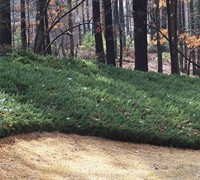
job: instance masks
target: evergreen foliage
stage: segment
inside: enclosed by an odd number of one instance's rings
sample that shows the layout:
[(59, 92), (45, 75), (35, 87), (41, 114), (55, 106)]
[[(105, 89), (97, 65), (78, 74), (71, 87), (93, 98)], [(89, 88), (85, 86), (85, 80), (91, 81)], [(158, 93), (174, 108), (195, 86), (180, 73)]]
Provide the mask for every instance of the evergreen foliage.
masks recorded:
[(85, 135), (94, 135), (119, 140), (146, 143), (176, 147), (200, 149), (200, 94), (198, 93), (200, 88), (200, 79), (153, 73), (147, 73), (114, 68), (103, 64), (93, 63), (78, 59), (60, 59), (56, 57), (43, 57), (24, 52), (20, 52), (0, 59), (0, 136), (3, 137), (12, 134), (36, 131), (58, 131), (68, 133), (75, 133)]

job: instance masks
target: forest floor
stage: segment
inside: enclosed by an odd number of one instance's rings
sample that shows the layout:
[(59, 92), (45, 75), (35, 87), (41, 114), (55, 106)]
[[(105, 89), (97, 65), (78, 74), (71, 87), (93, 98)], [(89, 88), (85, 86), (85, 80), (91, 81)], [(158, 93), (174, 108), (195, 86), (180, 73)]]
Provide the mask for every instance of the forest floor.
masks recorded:
[(32, 133), (21, 135), (8, 137), (0, 140), (0, 179), (8, 180), (15, 179), (69, 179), (121, 179), (132, 179), (136, 180), (143, 179), (153, 180), (162, 179), (166, 180), (178, 179), (191, 180), (200, 179), (200, 151), (177, 149), (138, 144), (107, 140), (101, 138), (55, 133)]
[[(157, 54), (155, 53), (149, 53), (148, 56), (148, 67), (150, 72), (158, 72)], [(170, 57), (166, 56), (167, 53), (165, 53), (165, 55), (163, 58), (163, 73), (168, 74), (172, 73), (171, 72), (171, 64), (169, 60), (169, 58)], [(134, 64), (135, 62), (130, 59), (128, 59), (124, 61), (123, 64), (123, 68), (134, 70)]]
[[(158, 72), (158, 66), (157, 57), (157, 53), (148, 53), (148, 67), (150, 72)], [(171, 68), (170, 57), (169, 53), (163, 53), (163, 73), (166, 74), (170, 74), (171, 72)], [(134, 70), (135, 63), (132, 57), (125, 56), (123, 62), (123, 68)], [(96, 59), (95, 54), (91, 52), (84, 53), (86, 52), (84, 51), (79, 51), (78, 57), (80, 57), (84, 59)], [(132, 50), (130, 50), (132, 56), (134, 56), (134, 51)]]

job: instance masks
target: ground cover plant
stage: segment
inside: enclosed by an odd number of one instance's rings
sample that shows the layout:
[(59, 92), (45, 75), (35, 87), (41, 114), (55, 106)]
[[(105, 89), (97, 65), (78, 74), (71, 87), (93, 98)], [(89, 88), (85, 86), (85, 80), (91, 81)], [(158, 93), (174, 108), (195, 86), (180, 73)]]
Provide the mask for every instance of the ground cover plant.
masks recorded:
[(86, 61), (78, 59), (60, 59), (56, 57), (42, 57), (25, 52), (21, 52), (0, 59), (0, 136), (3, 137), (12, 134), (34, 131), (58, 131), (68, 133), (75, 133), (85, 135), (95, 135), (113, 139), (177, 147), (200, 149), (200, 79), (171, 75), (166, 75), (154, 73), (147, 73), (116, 68)]

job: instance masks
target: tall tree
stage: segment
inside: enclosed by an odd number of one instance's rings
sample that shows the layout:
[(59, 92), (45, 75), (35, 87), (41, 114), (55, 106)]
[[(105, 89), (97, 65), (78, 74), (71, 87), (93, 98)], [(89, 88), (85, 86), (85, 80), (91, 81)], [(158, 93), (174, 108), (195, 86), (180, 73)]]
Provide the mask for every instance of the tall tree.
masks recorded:
[(83, 34), (87, 33), (86, 32), (86, 29), (85, 18), (86, 20), (85, 15), (86, 17), (85, 12), (85, 2), (83, 2), (82, 5), (82, 10), (81, 8), (82, 14), (83, 28)]
[(104, 52), (103, 44), (102, 31), (100, 16), (100, 5), (99, 0), (94, 0), (92, 1), (93, 5), (93, 18), (94, 26), (93, 24), (94, 30), (95, 40), (95, 44), (97, 60), (100, 62), (101, 62), (105, 63)]
[[(178, 3), (178, 34), (180, 35), (184, 32), (183, 29), (183, 22), (184, 12), (182, 8), (182, 4), (183, 2), (179, 0)], [(184, 48), (183, 50), (184, 46), (182, 45), (184, 45), (182, 41), (180, 41), (180, 46), (179, 44), (180, 49), (179, 47), (181, 54), (179, 56), (180, 67), (180, 71), (183, 71), (184, 70), (183, 65), (183, 58), (182, 54), (184, 54), (184, 50), (183, 52)]]
[(168, 16), (168, 27), (169, 45), (170, 49), (171, 65), (171, 73), (174, 74), (180, 74), (179, 64), (178, 59), (178, 50), (177, 52), (178, 44), (177, 27), (177, 0), (166, 0)]
[(125, 17), (126, 23), (125, 22), (126, 28), (126, 33), (127, 35), (131, 35), (130, 31), (129, 20), (130, 22), (129, 17), (130, 6), (129, 8), (130, 4), (129, 0), (126, 0), (126, 5), (125, 3), (126, 7), (125, 5), (126, 9), (126, 19)]
[(119, 23), (119, 19), (118, 8), (118, 0), (114, 0), (113, 3), (113, 19), (114, 35), (114, 43), (115, 55), (115, 59), (119, 58), (118, 57), (118, 48), (117, 50), (118, 46), (117, 48), (118, 33), (119, 25), (118, 27)]
[(5, 55), (7, 53), (11, 52), (12, 49), (11, 44), (11, 23), (10, 6), (10, 1), (8, 0), (0, 0), (0, 55)]
[[(194, 12), (195, 24), (194, 26), (196, 32), (197, 30), (197, 33), (200, 29), (200, 1), (198, 0), (194, 0)], [(200, 48), (199, 46), (196, 52), (197, 64), (200, 64)], [(198, 75), (200, 76), (200, 68), (196, 68), (198, 69), (196, 70)]]
[(122, 43), (124, 48), (126, 45), (126, 38), (125, 33), (126, 35), (125, 29), (125, 25), (124, 12), (124, 8), (123, 1), (121, 0), (119, 2), (119, 17), (120, 25), (122, 33), (121, 35), (122, 37)]
[(156, 21), (157, 27), (156, 31), (157, 29), (156, 35), (157, 33), (157, 46), (158, 62), (158, 72), (162, 73), (163, 72), (163, 68), (162, 53), (162, 49), (160, 39), (161, 41), (160, 34), (160, 29), (161, 25), (160, 20), (160, 0), (155, 0), (156, 6)]
[[(190, 0), (189, 4), (190, 8), (190, 28), (191, 32), (190, 33), (191, 35), (195, 35), (195, 28), (194, 30), (195, 26), (195, 22), (194, 9), (194, 1), (192, 0)], [(192, 61), (195, 63), (196, 63), (196, 61), (195, 50), (193, 50), (189, 53), (191, 53), (191, 57), (190, 55)], [(197, 69), (195, 65), (193, 63), (193, 75), (196, 75), (196, 69)]]
[[(68, 15), (68, 21), (69, 27), (70, 31), (69, 29), (70, 35), (69, 39), (70, 41), (70, 56), (73, 57), (74, 57), (75, 53), (74, 55), (74, 41), (73, 30), (72, 26), (73, 28), (73, 16), (71, 11)], [(72, 9), (72, 0), (68, 0), (69, 8), (69, 10)]]
[(30, 0), (26, 0), (27, 10), (27, 27), (28, 25), (27, 32), (27, 48), (29, 49), (30, 48), (31, 36), (30, 34), (32, 33), (30, 33), (31, 25), (30, 10)]
[[(37, 10), (36, 18), (37, 24), (37, 30), (35, 38), (34, 52), (37, 53), (44, 55), (47, 54), (51, 54), (51, 47), (47, 45), (51, 44), (50, 43), (50, 37), (48, 29), (48, 21), (47, 8), (50, 1), (51, 0), (46, 1), (48, 0), (37, 0), (36, 8)], [(46, 47), (48, 46), (48, 48), (46, 51)]]
[(22, 49), (26, 49), (27, 48), (27, 44), (26, 31), (26, 21), (25, 6), (25, 0), (20, 0), (21, 8), (21, 37), (22, 45)]
[(111, 0), (103, 0), (103, 4), (105, 13), (105, 30), (106, 46), (106, 58), (107, 64), (109, 64), (115, 66), (116, 66), (115, 57), (114, 44), (113, 27), (112, 13), (111, 4)]
[(147, 50), (147, 0), (133, 0), (133, 8), (134, 26), (134, 36), (135, 54), (135, 69), (138, 70), (144, 71), (148, 71), (148, 67)]
[(86, 0), (87, 16), (87, 30), (90, 31), (90, 17), (89, 4), (89, 0)]

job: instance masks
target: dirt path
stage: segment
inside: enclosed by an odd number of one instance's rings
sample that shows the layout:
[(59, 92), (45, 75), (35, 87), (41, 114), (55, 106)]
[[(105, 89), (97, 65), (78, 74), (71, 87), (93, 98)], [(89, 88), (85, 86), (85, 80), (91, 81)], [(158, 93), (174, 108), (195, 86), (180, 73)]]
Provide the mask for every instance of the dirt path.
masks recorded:
[(200, 151), (184, 150), (174, 149), (145, 145), (141, 145), (112, 141), (99, 138), (74, 135), (68, 135), (57, 133), (43, 133), (41, 134), (33, 133), (24, 135), (5, 138), (0, 140), (0, 179), (2, 180), (35, 179), (42, 179), (46, 180), (51, 179), (95, 179), (132, 180), (170, 179), (178, 179), (191, 180), (200, 179)]

